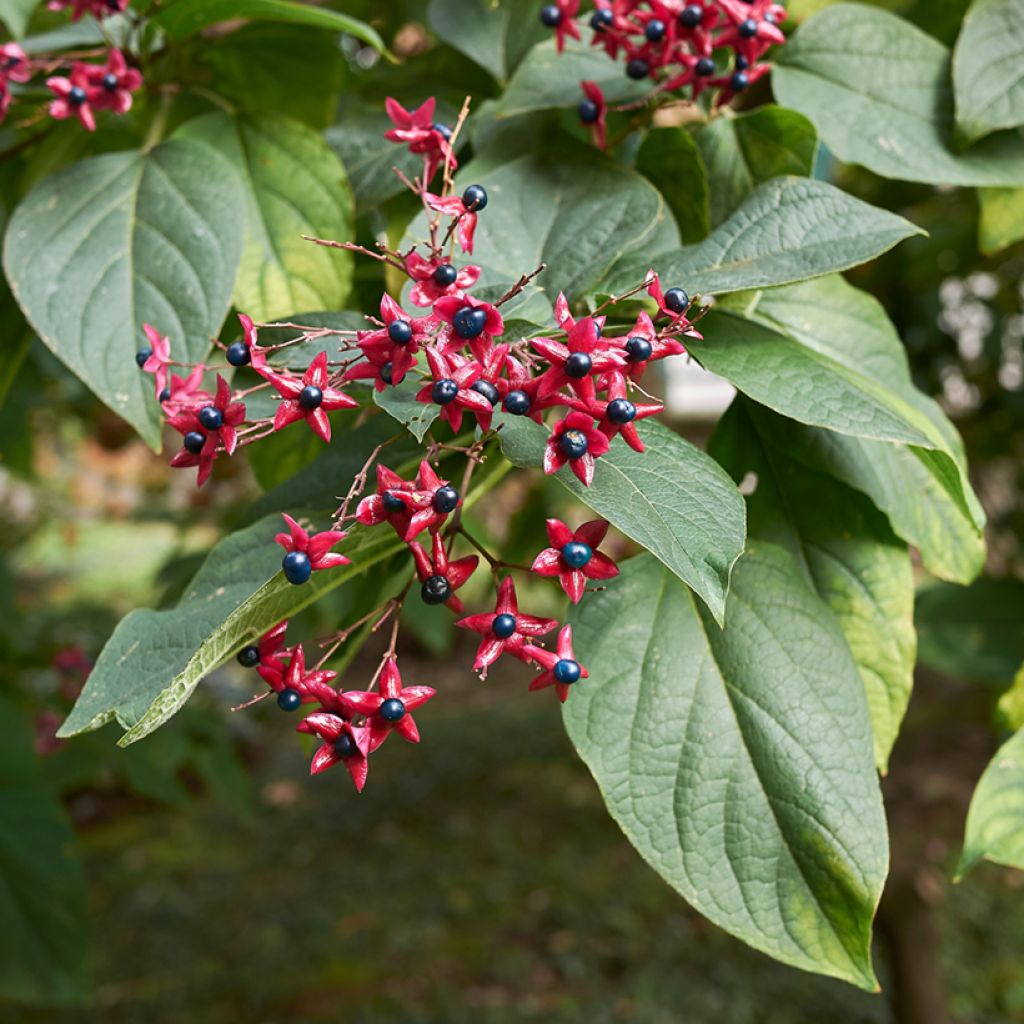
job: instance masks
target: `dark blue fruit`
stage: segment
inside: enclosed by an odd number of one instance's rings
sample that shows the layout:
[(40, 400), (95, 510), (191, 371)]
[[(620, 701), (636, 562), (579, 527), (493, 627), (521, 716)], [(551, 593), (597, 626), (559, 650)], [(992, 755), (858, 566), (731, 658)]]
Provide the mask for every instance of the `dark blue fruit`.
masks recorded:
[(455, 332), (459, 337), (469, 340), (476, 338), (483, 332), (486, 326), (487, 318), (486, 311), (478, 307), (464, 306), (457, 311), (453, 317), (453, 325)]
[(564, 561), (573, 569), (581, 569), (588, 564), (592, 557), (593, 553), (591, 547), (583, 542), (575, 541), (571, 541), (562, 548), (561, 555)]
[(457, 508), (459, 501), (459, 493), (454, 487), (448, 486), (443, 486), (434, 492), (432, 500), (432, 506), (434, 510), (439, 513), (446, 514), (453, 511)]
[(379, 712), (380, 717), (386, 721), (392, 723), (399, 721), (405, 716), (406, 712), (405, 704), (400, 699), (394, 698), (390, 698), (383, 701), (380, 707)]
[(435, 382), (432, 387), (431, 392), (431, 398), (434, 403), (441, 405), (446, 405), (454, 401), (458, 393), (458, 386), (455, 381), (446, 378)]
[(299, 404), (303, 409), (310, 410), (315, 410), (322, 404), (323, 398), (323, 394), (321, 389), (314, 385), (306, 385), (299, 394), (298, 400)]
[(709, 57), (701, 57), (695, 65), (695, 70), (698, 75), (704, 77), (712, 75), (715, 70), (714, 60)]
[(201, 409), (198, 415), (199, 423), (206, 429), (211, 431), (218, 430), (223, 424), (223, 416), (221, 411), (216, 407), (211, 405)]
[(229, 364), (236, 367), (240, 367), (251, 363), (251, 354), (249, 346), (243, 341), (236, 341), (227, 347), (226, 357)]
[(739, 35), (743, 38), (752, 38), (756, 36), (758, 31), (758, 27), (757, 22), (753, 19), (748, 18), (741, 22), (738, 29)]
[(695, 4), (690, 4), (685, 7), (679, 16), (679, 21), (685, 28), (694, 28), (700, 25), (703, 17), (703, 11), (701, 7)]
[(569, 659), (561, 659), (553, 666), (553, 674), (556, 681), (562, 684), (572, 684), (579, 680), (581, 673), (581, 669), (579, 665), (576, 661)]
[(334, 751), (341, 759), (348, 759), (356, 756), (359, 752), (357, 744), (351, 735), (343, 732), (333, 744)]
[(506, 613), (495, 616), (492, 625), (492, 631), (495, 637), (499, 639), (506, 639), (513, 635), (516, 630), (517, 623), (514, 615)]
[(238, 652), (236, 659), (241, 666), (248, 668), (252, 668), (258, 665), (261, 659), (258, 647), (254, 645), (248, 645)]
[(633, 421), (637, 415), (637, 411), (635, 405), (627, 399), (620, 398), (612, 401), (608, 404), (606, 411), (606, 417), (611, 423), (622, 425)]
[(80, 87), (76, 86), (71, 88), (67, 96), (67, 102), (74, 108), (80, 107), (87, 101), (87, 93)]
[(600, 32), (612, 25), (614, 18), (612, 11), (607, 9), (594, 11), (589, 22), (591, 28), (596, 32)]
[(282, 562), (282, 566), (286, 580), (295, 585), (300, 585), (305, 583), (311, 578), (312, 568), (309, 556), (302, 552), (293, 551), (286, 554)]
[(600, 110), (597, 103), (589, 99), (582, 100), (578, 107), (578, 113), (580, 121), (585, 124), (592, 124), (598, 121), (600, 114)]
[(401, 512), (407, 509), (406, 501), (390, 492), (385, 492), (383, 496), (383, 504), (386, 510), (391, 513)]
[(639, 336), (633, 336), (628, 339), (625, 345), (628, 360), (632, 362), (642, 362), (647, 361), (651, 357), (653, 350), (651, 342), (644, 338)]
[(192, 431), (185, 434), (183, 438), (183, 446), (185, 450), (194, 455), (198, 455), (202, 450), (206, 440), (205, 435), (197, 431)]
[(430, 605), (442, 604), (450, 598), (452, 592), (451, 585), (446, 577), (439, 575), (429, 577), (422, 585), (421, 590), (422, 601)]
[(636, 80), (641, 80), (647, 77), (649, 73), (649, 63), (641, 58), (634, 58), (629, 60), (626, 66), (626, 73), (629, 78)]
[(580, 379), (589, 375), (592, 369), (592, 359), (588, 354), (581, 352), (575, 352), (570, 355), (566, 361), (565, 366), (565, 372), (571, 378), (576, 379)]
[(413, 330), (411, 326), (407, 321), (401, 320), (395, 320), (388, 326), (388, 335), (391, 341), (398, 345), (405, 345), (412, 340), (413, 334)]
[(749, 84), (749, 79), (745, 72), (741, 71), (735, 71), (730, 79), (730, 87), (735, 92), (742, 92)]
[(567, 430), (561, 436), (558, 443), (563, 453), (570, 459), (578, 459), (587, 453), (589, 445), (586, 435), (578, 430)]
[(287, 688), (279, 692), (277, 699), (277, 703), (280, 709), (286, 711), (290, 712), (298, 709), (302, 703), (302, 696), (299, 691), (291, 688)]
[(434, 269), (433, 275), (433, 279), (436, 284), (442, 287), (448, 287), (456, 283), (458, 272), (455, 267), (450, 264), (443, 264)]
[(153, 354), (153, 350), (146, 346), (145, 348), (139, 349), (135, 355), (135, 360), (140, 369), (144, 364)]
[(681, 314), (688, 308), (690, 300), (688, 295), (682, 288), (674, 287), (667, 290), (664, 296), (665, 306), (674, 313)]
[(483, 210), (487, 206), (488, 196), (484, 187), (478, 184), (471, 184), (466, 188), (462, 194), (462, 200), (467, 209), (478, 212)]
[(645, 30), (645, 36), (648, 41), (654, 43), (660, 42), (664, 37), (666, 33), (666, 26), (664, 22), (659, 19), (654, 19), (647, 23)]
[(500, 398), (498, 390), (493, 384), (485, 380), (478, 380), (471, 385), (471, 389), (486, 398), (492, 406), (496, 405)]
[(532, 403), (528, 394), (521, 390), (512, 390), (506, 397), (503, 404), (503, 408), (510, 414), (519, 416), (527, 414), (530, 410)]
[(557, 5), (551, 4), (542, 7), (540, 11), (540, 19), (543, 24), (550, 28), (554, 28), (560, 25), (562, 18), (561, 12)]

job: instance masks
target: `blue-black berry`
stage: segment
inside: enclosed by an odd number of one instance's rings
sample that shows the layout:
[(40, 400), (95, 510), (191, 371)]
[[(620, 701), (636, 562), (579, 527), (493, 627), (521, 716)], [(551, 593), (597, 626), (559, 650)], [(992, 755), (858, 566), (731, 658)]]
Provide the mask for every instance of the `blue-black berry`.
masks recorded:
[(218, 430), (223, 424), (223, 416), (221, 411), (213, 405), (202, 408), (198, 414), (199, 423), (207, 430), (212, 431)]
[(458, 491), (453, 487), (447, 485), (437, 489), (434, 493), (432, 500), (432, 506), (435, 512), (446, 514), (454, 511), (457, 507), (460, 499)]
[(109, 92), (113, 92), (117, 90), (118, 86), (118, 79), (115, 74), (108, 72), (102, 77), (102, 85), (105, 90)]
[(458, 272), (455, 267), (450, 264), (443, 264), (434, 269), (433, 275), (433, 279), (436, 284), (442, 287), (448, 287), (456, 283), (458, 276)]
[(733, 92), (741, 92), (748, 86), (749, 82), (747, 74), (742, 71), (735, 71), (730, 78), (730, 86)]
[(251, 354), (249, 346), (243, 341), (237, 341), (228, 346), (226, 353), (226, 357), (229, 364), (236, 367), (240, 367), (251, 363)]
[(422, 600), (429, 605), (435, 605), (442, 604), (450, 598), (452, 591), (451, 584), (445, 576), (436, 575), (430, 577), (422, 584), (421, 591)]
[(397, 345), (405, 345), (412, 340), (413, 334), (412, 326), (406, 321), (402, 320), (395, 320), (388, 326), (388, 335), (390, 340)]
[(559, 439), (559, 446), (564, 454), (570, 459), (578, 459), (587, 453), (589, 445), (586, 435), (582, 431), (570, 429), (564, 432)]
[(634, 336), (627, 339), (625, 346), (628, 361), (637, 363), (647, 361), (651, 356), (653, 352), (653, 348), (651, 342), (640, 336)]
[(588, 99), (584, 99), (578, 106), (578, 113), (580, 121), (585, 124), (592, 124), (599, 120), (600, 110), (598, 104), (592, 100)]
[(709, 57), (702, 57), (696, 62), (695, 69), (697, 75), (704, 77), (714, 74), (715, 70), (714, 60)]
[(459, 391), (457, 383), (453, 380), (445, 378), (437, 381), (433, 385), (431, 391), (431, 398), (433, 402), (439, 405), (446, 405), (454, 401)]
[(757, 23), (754, 19), (748, 18), (741, 22), (738, 28), (738, 34), (743, 38), (752, 38), (756, 36), (758, 31), (758, 27)]
[(302, 705), (302, 696), (300, 692), (292, 688), (286, 688), (278, 693), (277, 699), (277, 703), (280, 709), (289, 712), (296, 710)]
[(583, 542), (575, 541), (571, 541), (561, 549), (561, 555), (564, 561), (573, 569), (581, 569), (588, 564), (592, 557), (593, 553), (591, 547)]
[(499, 639), (506, 639), (512, 636), (517, 627), (516, 617), (508, 613), (504, 613), (496, 616), (493, 621), (492, 626), (492, 631), (495, 637)]
[(148, 347), (137, 350), (135, 356), (135, 360), (140, 369), (153, 354), (153, 350)]
[(261, 659), (258, 647), (254, 645), (248, 645), (240, 650), (236, 656), (236, 659), (240, 665), (246, 668), (253, 668), (259, 665)]
[(340, 735), (333, 745), (334, 752), (342, 759), (348, 759), (359, 754), (358, 746), (352, 736), (347, 732)]
[(452, 135), (452, 131), (451, 127), (443, 123), (437, 122), (432, 125), (432, 129), (440, 135), (445, 141), (449, 141)]
[(680, 24), (687, 28), (694, 28), (700, 25), (703, 17), (703, 11), (701, 7), (695, 4), (690, 4), (685, 7), (679, 16), (679, 20)]
[(540, 19), (543, 24), (550, 28), (556, 28), (561, 24), (562, 16), (561, 12), (557, 5), (549, 4), (542, 7), (540, 11)]
[(690, 300), (688, 295), (682, 288), (674, 287), (667, 290), (664, 295), (665, 306), (671, 311), (678, 314), (682, 314), (688, 308)]
[(556, 681), (562, 684), (572, 684), (579, 680), (581, 673), (581, 669), (579, 665), (576, 661), (569, 659), (561, 659), (553, 666), (553, 674)]
[(462, 194), (462, 200), (465, 206), (470, 210), (480, 212), (487, 206), (488, 198), (486, 190), (480, 184), (471, 184), (466, 188)]
[(69, 105), (75, 108), (80, 107), (85, 104), (87, 97), (85, 90), (79, 86), (75, 86), (70, 89), (67, 95), (67, 101)]
[(623, 425), (633, 421), (637, 415), (637, 411), (635, 405), (627, 399), (621, 398), (609, 402), (606, 411), (606, 416), (609, 421), (615, 424)]
[(664, 37), (666, 33), (666, 25), (661, 19), (652, 19), (647, 25), (645, 29), (645, 36), (648, 41), (654, 43), (660, 42)]
[(299, 394), (298, 399), (299, 404), (303, 409), (310, 410), (315, 410), (322, 404), (323, 398), (323, 394), (321, 389), (314, 385), (306, 385)]
[(498, 390), (491, 382), (482, 379), (476, 381), (471, 385), (471, 389), (486, 398), (492, 406), (496, 405), (500, 397)]
[(205, 435), (197, 431), (190, 431), (183, 436), (183, 446), (190, 454), (197, 455), (201, 452), (205, 444)]
[(387, 385), (392, 385), (393, 381), (392, 377), (393, 371), (392, 363), (389, 361), (382, 366), (380, 370), (380, 377)]
[(532, 403), (530, 397), (525, 391), (519, 390), (514, 390), (509, 392), (504, 401), (503, 406), (506, 412), (518, 416), (527, 414), (530, 410)]
[(286, 554), (282, 563), (282, 569), (287, 580), (294, 585), (300, 585), (306, 583), (310, 578), (312, 571), (311, 563), (307, 554), (297, 551), (291, 551)]
[(482, 334), (486, 326), (487, 316), (485, 311), (478, 307), (465, 306), (456, 311), (453, 317), (453, 327), (457, 335), (464, 339), (471, 340)]
[(386, 510), (391, 513), (401, 512), (407, 510), (407, 504), (403, 499), (390, 492), (383, 493), (383, 504)]
[(749, 60), (744, 56), (738, 53), (735, 57), (735, 66), (736, 70), (741, 71), (747, 70), (749, 68), (750, 64)]
[(650, 69), (647, 61), (641, 58), (634, 58), (629, 60), (626, 66), (626, 73), (629, 78), (636, 80), (641, 80), (647, 77)]
[(593, 364), (590, 356), (583, 352), (574, 352), (567, 359), (565, 365), (565, 372), (570, 378), (577, 379), (581, 379), (587, 376), (591, 373)]
[(166, 387), (161, 390), (157, 400), (161, 403), (167, 402), (171, 397), (171, 393), (170, 388)]
[(589, 24), (592, 29), (596, 32), (600, 32), (613, 25), (614, 17), (612, 11), (608, 9), (602, 9), (594, 12), (591, 16)]
[(390, 698), (383, 701), (378, 712), (381, 718), (390, 723), (396, 722), (400, 720), (406, 715), (406, 709), (405, 704), (399, 698)]

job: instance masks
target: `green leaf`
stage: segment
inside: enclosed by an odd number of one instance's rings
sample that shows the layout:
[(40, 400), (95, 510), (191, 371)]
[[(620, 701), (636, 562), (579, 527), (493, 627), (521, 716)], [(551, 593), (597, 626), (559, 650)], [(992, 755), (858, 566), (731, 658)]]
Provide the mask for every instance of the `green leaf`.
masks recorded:
[[(614, 441), (610, 452), (597, 460), (593, 482), (587, 489), (565, 467), (554, 477), (589, 507), (651, 553), (694, 590), (707, 605), (717, 622), (723, 621), (731, 571), (744, 546), (746, 525), (743, 501), (729, 477), (714, 460), (663, 425), (648, 420), (638, 428), (647, 450), (643, 453), (635, 452), (619, 439)], [(549, 431), (528, 419), (502, 415), (497, 418), (501, 425), (500, 439), (506, 456), (518, 466), (540, 467)]]
[(169, 140), (149, 152), (120, 152), (89, 159), (41, 182), (14, 211), (5, 239), (4, 267), (14, 295), (41, 339), (101, 400), (130, 423), (155, 448), (160, 442), (159, 413), (150, 376), (140, 373), (133, 355), (143, 342), (142, 325), (146, 321), (170, 337), (172, 358), (191, 363), (203, 360), (226, 315), (242, 249), (245, 193), (230, 163), (199, 140)]
[(547, 37), (548, 32), (540, 23), (535, 11), (520, 0), (431, 0), (427, 14), (428, 23), (438, 37), (478, 64), (503, 84), (511, 70), (533, 44)]
[(0, 714), (4, 723), (4, 742), (0, 750), (0, 921), (0, 997), (26, 1003), (53, 1005), (81, 1004), (88, 991), (86, 963), (87, 940), (86, 886), (75, 835), (63, 806), (42, 780), (33, 746), (33, 733), (27, 720), (9, 700), (0, 697)]
[(439, 407), (431, 403), (422, 403), (417, 401), (415, 397), (423, 382), (417, 375), (409, 374), (399, 385), (373, 392), (373, 400), (377, 406), (383, 409), (395, 420), (402, 424), (420, 443), (439, 414)]
[(682, 241), (690, 244), (702, 240), (710, 231), (708, 176), (693, 137), (682, 127), (655, 128), (648, 132), (637, 154), (636, 169), (653, 183), (667, 201), (675, 217)]
[(309, 25), (348, 34), (390, 57), (383, 41), (375, 29), (353, 17), (321, 7), (284, 0), (179, 0), (156, 15), (152, 21), (174, 39), (181, 39), (197, 33), (210, 25), (239, 18)]
[(646, 861), (695, 908), (725, 930), (783, 962), (876, 989), (870, 956), (871, 921), (887, 870), (886, 825), (872, 757), (872, 738), (863, 688), (843, 636), (830, 612), (809, 588), (791, 558), (775, 546), (758, 541), (737, 564), (726, 611), (726, 628), (720, 631), (682, 585), (652, 558), (631, 559), (607, 591), (590, 597), (573, 612), (574, 641), (591, 675), (574, 687), (563, 713), (569, 735), (596, 779), (611, 814)]
[[(480, 285), (508, 284), (545, 262), (548, 268), (536, 282), (552, 297), (560, 290), (575, 298), (596, 286), (620, 254), (677, 246), (678, 232), (665, 200), (645, 178), (566, 138), (564, 144), (555, 139), (545, 152), (524, 154), (508, 161), (500, 154), (485, 153), (458, 171), (459, 188), (473, 181), (484, 185), (490, 196), (489, 206), (479, 216), (471, 262), (484, 268)], [(427, 218), (421, 214), (410, 225), (402, 247), (428, 238)], [(642, 279), (647, 267), (645, 256), (643, 270), (633, 284)]]
[(998, 188), (978, 189), (980, 210), (979, 229), (979, 247), (984, 254), (993, 255), (1024, 238), (1024, 189)]
[(603, 50), (587, 45), (591, 32), (584, 18), (579, 21), (583, 43), (568, 39), (563, 54), (556, 53), (554, 38), (549, 38), (535, 46), (522, 61), (511, 78), (497, 108), (497, 117), (506, 118), (539, 110), (573, 107), (583, 98), (579, 82), (587, 80), (597, 82), (609, 104), (642, 97), (649, 89), (649, 85), (631, 80), (624, 73), (620, 63), (609, 60)]
[(755, 489), (748, 499), (749, 536), (779, 545), (789, 551), (809, 584), (833, 612), (851, 650), (866, 693), (873, 733), (876, 765), (884, 774), (912, 689), (916, 644), (913, 621), (914, 585), (908, 548), (897, 539), (886, 519), (866, 497), (833, 478), (799, 465), (757, 428), (771, 414), (763, 409), (758, 421), (751, 417), (741, 398), (732, 405), (717, 426), (708, 451), (738, 483), (754, 473)]
[(997, 707), (999, 716), (1008, 727), (1014, 731), (1024, 728), (1024, 663), (1015, 675), (1012, 685), (1003, 693), (998, 702)]
[(778, 106), (766, 105), (751, 112), (732, 116), (728, 110), (696, 131), (695, 141), (706, 166), (711, 188), (710, 222), (713, 227), (721, 224), (758, 185), (778, 176), (793, 175), (806, 177), (812, 173), (817, 147), (817, 135), (813, 125), (801, 114)]
[(983, 577), (967, 588), (943, 584), (926, 587), (918, 594), (915, 614), (919, 638), (919, 658), (922, 663), (947, 674), (1004, 685), (1008, 685), (1024, 660), (1024, 582), (1011, 578)]
[(666, 282), (678, 283), (690, 293), (721, 293), (786, 284), (842, 270), (867, 262), (911, 235), (922, 232), (901, 217), (859, 201), (825, 182), (793, 177), (774, 179), (756, 188), (738, 210), (701, 243), (653, 256), (642, 254), (617, 263), (604, 290), (614, 292), (635, 285), (652, 266)]
[(953, 110), (949, 51), (932, 37), (892, 13), (858, 4), (843, 3), (830, 6), (803, 24), (779, 52), (772, 74), (772, 88), (779, 102), (806, 115), (815, 124), (825, 144), (841, 160), (863, 166), (884, 177), (921, 182), (971, 186), (1024, 184), (1024, 140), (1018, 132), (994, 136), (959, 154), (952, 148)]
[(27, 29), (28, 23), (35, 9), (39, 5), (39, 0), (0, 0), (0, 21), (6, 25), (12, 37), (16, 39), (23, 37)]
[(952, 70), (958, 129), (969, 143), (998, 129), (1017, 127), (1024, 124), (1024, 77), (1021, 72), (1024, 62), (1024, 0), (975, 0), (966, 16), (954, 50)]
[(342, 164), (320, 135), (300, 123), (279, 117), (254, 118), (247, 115), (233, 118), (219, 111), (187, 123), (179, 135), (204, 141), (230, 159), (246, 187), (246, 241), (233, 293), (234, 304), (260, 322), (293, 315), (301, 310), (339, 308), (350, 292), (354, 261), (352, 253), (319, 246), (303, 239), (302, 235), (341, 240), (351, 237), (353, 226), (353, 201)]
[(957, 870), (957, 878), (961, 877), (982, 859), (1017, 868), (1024, 868), (1024, 730), (1020, 730), (1001, 746), (986, 768), (973, 795), (968, 812), (963, 852)]

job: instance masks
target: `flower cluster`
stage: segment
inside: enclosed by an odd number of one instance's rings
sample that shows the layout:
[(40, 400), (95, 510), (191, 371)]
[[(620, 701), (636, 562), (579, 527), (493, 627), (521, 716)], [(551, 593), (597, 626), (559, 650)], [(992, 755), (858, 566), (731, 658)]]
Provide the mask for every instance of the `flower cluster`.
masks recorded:
[[(694, 324), (703, 312), (680, 287), (665, 288), (652, 271), (641, 284), (590, 312), (573, 311), (565, 294), (555, 298), (552, 326), (506, 340), (503, 306), (521, 294), (544, 267), (524, 276), (493, 302), (470, 294), (482, 276), (480, 266), (458, 263), (455, 250), (471, 254), (479, 218), (487, 215), (488, 193), (479, 183), (455, 190), (452, 179), (458, 130), (435, 123), (433, 99), (411, 112), (389, 99), (392, 138), (423, 157), (423, 174), (407, 183), (429, 212), (427, 239), (403, 253), (382, 244), (374, 252), (354, 243), (322, 242), (372, 256), (408, 278), (404, 298), (386, 293), (363, 330), (300, 329), (300, 336), (273, 344), (260, 344), (261, 327), (242, 314), (242, 338), (220, 348), (225, 362), (193, 365), (172, 360), (170, 340), (146, 324), (147, 343), (135, 359), (154, 379), (154, 390), (169, 426), (183, 438), (171, 465), (197, 468), (200, 485), (209, 477), (216, 458), (302, 421), (326, 443), (333, 435), (329, 413), (365, 408), (367, 385), (386, 393), (409, 381), (405, 397), (432, 409), (435, 421), (425, 457), (410, 476), (380, 460), (387, 443), (378, 447), (355, 477), (328, 530), (312, 532), (290, 515), (276, 541), (286, 550), (281, 568), (288, 583), (304, 586), (314, 573), (349, 564), (349, 557), (334, 550), (350, 530), (392, 530), (409, 552), (410, 579), (401, 593), (323, 643), (328, 652), (310, 669), (302, 647), (284, 647), (284, 623), (238, 656), (242, 663), (257, 668), (284, 710), (319, 705), (298, 727), (323, 742), (313, 758), (313, 773), (342, 762), (360, 789), (366, 780), (367, 760), (393, 729), (414, 743), (420, 736), (409, 713), (434, 694), (428, 688), (402, 686), (395, 649), (400, 612), (410, 591), (461, 616), (456, 625), (480, 636), (473, 668), (482, 675), (503, 655), (535, 668), (532, 690), (553, 686), (562, 701), (588, 673), (573, 653), (571, 626), (520, 611), (513, 571), (557, 581), (574, 605), (582, 600), (589, 581), (600, 584), (618, 575), (616, 563), (600, 550), (609, 523), (597, 519), (573, 529), (555, 518), (547, 521), (548, 544), (528, 567), (505, 563), (473, 538), (462, 523), (464, 496), (438, 468), (449, 451), (466, 456), (460, 490), (468, 488), (474, 468), (492, 452), (506, 415), (549, 424), (542, 468), (550, 475), (566, 467), (586, 487), (593, 485), (598, 460), (620, 445), (644, 452), (638, 422), (663, 408), (646, 398), (640, 384), (651, 363), (685, 352), (684, 339), (700, 337)], [(335, 649), (362, 625), (376, 629), (391, 620), (391, 641), (368, 691), (342, 692), (331, 687), (335, 674), (323, 666)], [(485, 559), (496, 589), (493, 611), (466, 615), (460, 592)], [(258, 391), (277, 407), (247, 419), (246, 402)], [(248, 372), (253, 383), (236, 389), (227, 380), (234, 371)], [(624, 315), (619, 304), (640, 294), (645, 308)], [(322, 344), (329, 337), (338, 345), (333, 356)], [(557, 630), (553, 652), (543, 639)], [(377, 485), (365, 494), (372, 471)], [(431, 182), (444, 169), (439, 190)], [(456, 553), (461, 542), (475, 550)]]
[[(651, 92), (642, 102), (661, 95), (684, 93), (694, 101), (707, 90), (717, 90), (716, 105), (726, 104), (769, 71), (771, 65), (762, 60), (768, 48), (785, 40), (779, 25), (785, 17), (785, 8), (772, 0), (597, 0), (589, 19), (590, 45), (603, 49), (610, 59), (623, 62), (626, 76), (636, 81), (651, 81)], [(567, 37), (580, 41), (579, 0), (559, 0), (540, 9), (541, 22), (554, 30), (558, 53), (563, 51)], [(599, 86), (591, 80), (580, 83), (584, 95), (577, 108), (581, 123), (590, 126), (595, 145), (605, 148), (608, 105)]]

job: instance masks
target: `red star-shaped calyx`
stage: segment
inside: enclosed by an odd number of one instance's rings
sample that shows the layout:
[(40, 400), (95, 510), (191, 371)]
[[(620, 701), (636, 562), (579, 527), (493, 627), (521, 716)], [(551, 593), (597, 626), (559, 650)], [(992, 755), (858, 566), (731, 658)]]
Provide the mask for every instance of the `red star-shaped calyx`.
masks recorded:
[(345, 532), (334, 530), (325, 531), (312, 535), (290, 516), (283, 513), (284, 519), (289, 528), (289, 533), (280, 532), (275, 537), (275, 542), (282, 546), (287, 552), (300, 552), (307, 555), (312, 571), (350, 564), (350, 559), (339, 553), (329, 551), (346, 536)]
[(534, 691), (554, 686), (559, 699), (563, 703), (567, 700), (572, 685), (580, 679), (588, 678), (589, 673), (574, 657), (572, 642), (572, 630), (570, 625), (565, 625), (559, 633), (555, 652), (531, 645), (525, 649), (532, 659), (545, 670), (530, 683), (529, 690)]
[(358, 792), (364, 788), (368, 773), (368, 755), (370, 751), (370, 729), (366, 726), (354, 726), (339, 715), (327, 712), (313, 712), (297, 726), (297, 731), (317, 736), (323, 742), (311, 758), (310, 775), (316, 775), (339, 763), (344, 764)]
[(331, 429), (327, 411), (355, 408), (359, 405), (352, 397), (328, 385), (327, 352), (321, 352), (313, 360), (301, 379), (264, 368), (261, 373), (284, 399), (278, 407), (274, 422), (274, 430), (279, 430), (292, 423), (305, 419), (313, 431), (326, 442), (330, 441)]
[(444, 604), (457, 613), (464, 611), (464, 605), (455, 593), (470, 577), (479, 563), (479, 557), (475, 555), (449, 561), (442, 537), (439, 533), (434, 535), (432, 545), (432, 556), (428, 554), (419, 542), (414, 541), (409, 544), (419, 580), (424, 585), (423, 596), (427, 603)]
[(416, 743), (420, 742), (420, 734), (411, 713), (432, 698), (436, 691), (431, 687), (419, 685), (403, 686), (396, 659), (390, 656), (385, 663), (381, 673), (379, 692), (365, 691), (348, 691), (340, 694), (340, 701), (349, 714), (365, 716), (369, 730), (369, 752), (377, 750), (393, 730), (409, 742)]
[(546, 521), (546, 528), (550, 546), (537, 555), (531, 567), (532, 571), (543, 576), (558, 576), (561, 587), (575, 605), (579, 603), (585, 590), (587, 579), (606, 580), (619, 575), (619, 569), (613, 560), (597, 550), (606, 535), (609, 525), (607, 521), (599, 519), (585, 523), (574, 532), (562, 521), (553, 518)]

